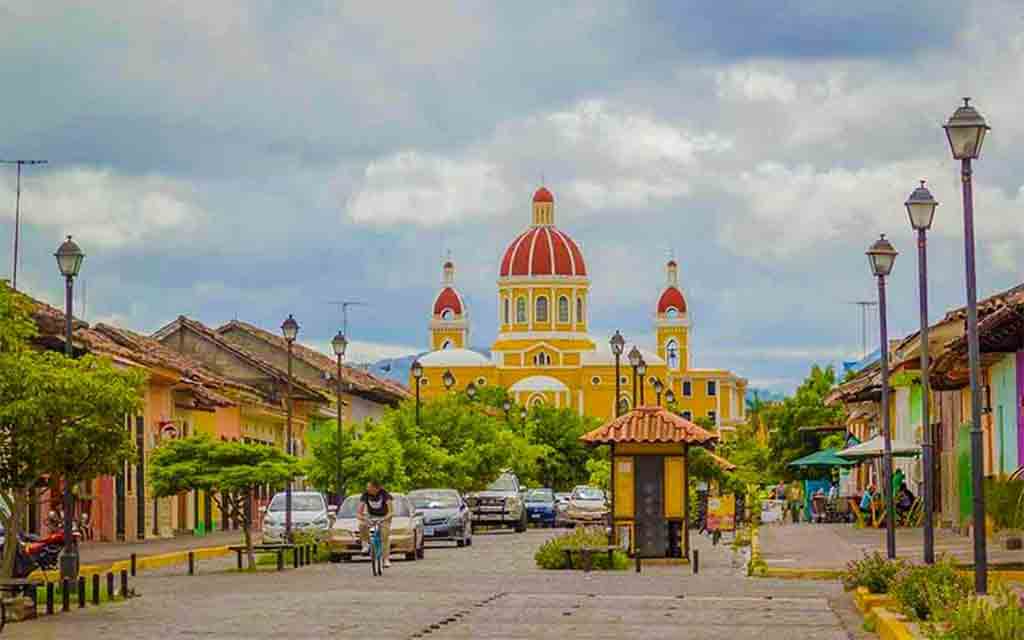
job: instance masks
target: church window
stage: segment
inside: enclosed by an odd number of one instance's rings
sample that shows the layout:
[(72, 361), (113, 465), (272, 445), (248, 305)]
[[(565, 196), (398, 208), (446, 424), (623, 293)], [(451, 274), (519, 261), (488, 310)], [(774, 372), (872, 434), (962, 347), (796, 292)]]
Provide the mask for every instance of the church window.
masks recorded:
[(624, 396), (619, 398), (619, 409), (620, 413), (627, 413), (630, 409), (630, 402), (628, 398)]
[(510, 303), (507, 297), (503, 299), (504, 321), (506, 325), (511, 323), (510, 310)]
[(479, 377), (476, 381), (476, 386), (481, 387), (486, 385), (487, 384), (487, 380), (483, 377)]
[(620, 383), (621, 385), (625, 385), (628, 384), (628, 378), (625, 376), (621, 376), (620, 379)]
[(669, 307), (666, 311), (666, 313), (667, 317), (671, 318), (675, 318), (678, 314), (678, 310), (674, 307)]
[(527, 309), (526, 300), (523, 296), (516, 299), (516, 322), (521, 324), (527, 322)]
[(543, 352), (536, 354), (533, 358), (533, 364), (536, 366), (547, 366), (551, 364), (551, 358), (549, 354)]
[(568, 298), (564, 296), (561, 296), (558, 301), (558, 321), (561, 323), (566, 323), (570, 322), (570, 307)]
[(580, 323), (584, 322), (584, 316), (583, 301), (582, 297), (578, 297), (576, 301), (576, 321)]
[(446, 308), (442, 311), (441, 318), (444, 320), (452, 320), (454, 317), (454, 312), (450, 308)]
[(692, 412), (687, 410), (682, 412), (682, 417), (687, 420), (692, 420)]
[(666, 348), (667, 362), (670, 369), (679, 369), (679, 353), (678, 344), (675, 339), (670, 339), (666, 344)]
[(709, 411), (708, 412), (707, 417), (713, 424), (717, 424), (717, 412), (713, 410)]
[(542, 323), (548, 322), (548, 300), (546, 296), (541, 296), (536, 299), (535, 306), (535, 321)]
[(530, 405), (533, 407), (543, 406), (544, 402), (544, 397), (538, 395), (533, 397), (530, 401)]
[(682, 386), (682, 392), (683, 396), (688, 396), (686, 397), (692, 396), (692, 385), (691, 381), (683, 381)]

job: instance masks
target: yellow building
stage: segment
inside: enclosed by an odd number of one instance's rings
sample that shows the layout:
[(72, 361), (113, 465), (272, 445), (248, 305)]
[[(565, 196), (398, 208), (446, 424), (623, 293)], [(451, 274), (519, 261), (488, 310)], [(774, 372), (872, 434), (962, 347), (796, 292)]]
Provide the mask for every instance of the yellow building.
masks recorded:
[[(607, 338), (596, 339), (588, 333), (590, 281), (582, 252), (576, 243), (554, 224), (554, 199), (550, 191), (542, 186), (533, 196), (531, 225), (511, 242), (500, 261), (498, 282), (498, 333), (489, 357), (468, 348), (469, 312), (455, 285), (455, 264), (449, 259), (443, 266), (443, 285), (434, 302), (429, 328), (432, 351), (419, 358), (424, 372), (420, 382), (423, 398), (448, 392), (443, 382), (446, 371), (454, 376), (453, 390), (462, 390), (471, 382), (477, 386), (498, 385), (508, 389), (517, 402), (531, 406), (538, 404), (573, 408), (580, 413), (605, 420), (615, 415), (616, 364)], [(656, 381), (663, 385), (662, 404), (670, 389), (676, 400), (675, 406), (686, 418), (708, 417), (726, 432), (744, 420), (746, 381), (725, 369), (692, 368), (689, 340), (690, 322), (675, 260), (667, 262), (665, 287), (655, 305), (656, 353), (640, 349), (647, 368), (636, 397), (651, 406), (657, 402)], [(627, 410), (633, 406), (633, 378), (627, 355), (633, 347), (627, 344), (620, 359), (620, 402)]]

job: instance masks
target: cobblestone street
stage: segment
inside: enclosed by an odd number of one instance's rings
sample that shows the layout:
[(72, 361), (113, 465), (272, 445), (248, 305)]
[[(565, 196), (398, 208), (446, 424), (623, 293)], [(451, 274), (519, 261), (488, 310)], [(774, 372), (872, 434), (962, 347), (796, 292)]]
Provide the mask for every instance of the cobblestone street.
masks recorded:
[(622, 638), (759, 638), (844, 639), (861, 636), (860, 625), (838, 583), (746, 579), (741, 555), (735, 555), (726, 543), (712, 549), (706, 537), (693, 536), (701, 555), (701, 574), (693, 576), (689, 567), (646, 567), (640, 576), (633, 572), (595, 573), (541, 571), (534, 567), (532, 554), (549, 532), (532, 531), (520, 535), (502, 532), (476, 535), (472, 548), (429, 547), (424, 562), (396, 561), (382, 578), (373, 578), (366, 562), (318, 565), (297, 570), (241, 575), (231, 572), (233, 557), (203, 562), (196, 577), (185, 576), (183, 567), (142, 575), (133, 583), (143, 596), (124, 604), (110, 605), (9, 627), (4, 637), (46, 640), (73, 638), (281, 638)]

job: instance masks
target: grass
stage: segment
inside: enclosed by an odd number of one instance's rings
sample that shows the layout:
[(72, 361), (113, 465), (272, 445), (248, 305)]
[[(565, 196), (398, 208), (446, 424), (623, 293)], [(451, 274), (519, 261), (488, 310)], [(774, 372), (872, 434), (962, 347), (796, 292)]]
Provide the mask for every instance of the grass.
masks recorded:
[[(270, 552), (256, 552), (256, 564), (257, 568), (270, 566), (276, 569), (277, 561), (277, 554)], [(321, 543), (318, 547), (317, 551), (313, 553), (313, 564), (327, 562), (329, 555), (326, 543)], [(286, 568), (294, 567), (294, 554), (286, 551), (283, 555), (283, 561)], [(243, 552), (243, 563), (245, 556)]]
[[(113, 601), (119, 601), (124, 599), (120, 594), (120, 578), (116, 574), (114, 583), (115, 593), (113, 599), (108, 595), (106, 584), (106, 575), (101, 576), (99, 587), (99, 602), (102, 604)], [(54, 611), (60, 611), (62, 604), (63, 591), (61, 582), (51, 582), (54, 586)], [(37, 588), (37, 607), (40, 612), (45, 611), (46, 601), (46, 584)], [(93, 584), (91, 576), (85, 579), (86, 606), (94, 606), (93, 595)], [(70, 605), (72, 609), (78, 608), (78, 584), (70, 584), (69, 595)]]

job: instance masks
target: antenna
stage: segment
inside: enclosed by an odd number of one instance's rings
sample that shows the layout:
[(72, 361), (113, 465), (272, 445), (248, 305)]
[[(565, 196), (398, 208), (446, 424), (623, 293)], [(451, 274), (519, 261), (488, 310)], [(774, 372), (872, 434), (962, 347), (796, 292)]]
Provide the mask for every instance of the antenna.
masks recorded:
[(30, 160), (20, 159), (8, 160), (0, 159), (0, 164), (13, 164), (17, 166), (16, 190), (16, 202), (13, 255), (12, 289), (17, 290), (17, 274), (19, 263), (20, 216), (20, 188), (22, 165), (36, 165), (47, 164), (48, 160)]
[(342, 332), (346, 337), (349, 337), (348, 328), (348, 308), (354, 306), (369, 306), (365, 303), (360, 301), (344, 300), (340, 301), (329, 301), (328, 304), (337, 306), (341, 311), (343, 318), (343, 323)]
[(874, 300), (860, 300), (850, 302), (849, 304), (861, 306), (861, 311), (862, 355), (862, 359), (868, 356), (867, 334), (868, 318), (867, 318), (869, 309), (878, 306), (878, 302)]

